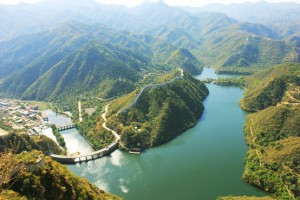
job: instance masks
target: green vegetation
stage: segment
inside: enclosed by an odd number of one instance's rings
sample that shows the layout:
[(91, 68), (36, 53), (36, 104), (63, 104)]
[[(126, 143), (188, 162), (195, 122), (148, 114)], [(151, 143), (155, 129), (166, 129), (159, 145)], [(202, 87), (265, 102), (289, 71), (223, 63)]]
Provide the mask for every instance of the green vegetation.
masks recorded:
[(258, 111), (247, 116), (245, 127), (246, 140), (249, 146), (249, 149), (246, 162), (246, 168), (243, 177), (247, 182), (275, 195), (278, 199), (296, 199), (300, 197), (300, 124), (300, 100), (299, 96), (300, 92), (300, 76), (299, 72), (300, 64), (287, 64), (281, 65), (269, 70), (255, 74), (253, 76), (246, 79), (247, 87), (247, 91), (242, 102), (243, 107), (249, 109)]
[(274, 194), (281, 199), (289, 199), (300, 195), (299, 172), (300, 148), (300, 127), (298, 122), (300, 118), (300, 111), (299, 107), (289, 107), (286, 105), (279, 105), (281, 106), (271, 107), (248, 116), (247, 119), (245, 128), (246, 140), (250, 147), (247, 158), (246, 169), (244, 175), (244, 179), (248, 182), (269, 192)]
[(101, 149), (107, 146), (112, 143), (115, 139), (112, 133), (111, 133), (103, 128), (102, 125), (103, 121), (100, 115), (102, 111), (101, 110), (102, 107), (98, 107), (96, 111), (91, 115), (84, 114), (83, 119), (84, 117), (84, 120), (76, 125), (76, 126), (80, 132), (82, 134), (89, 140), (95, 149)]
[(146, 88), (133, 106), (126, 109), (125, 108), (131, 103), (138, 93), (138, 91), (133, 92), (127, 96), (114, 100), (111, 104), (109, 111), (108, 125), (121, 134), (121, 144), (125, 146), (126, 148), (139, 151), (148, 148), (165, 143), (169, 141), (188, 128), (193, 127), (201, 115), (204, 109), (202, 103), (203, 99), (208, 95), (208, 91), (204, 84), (193, 78), (186, 71), (183, 78), (176, 78), (170, 82), (152, 86)]
[(42, 101), (22, 101), (22, 102), (30, 105), (34, 105), (37, 106), (40, 111), (46, 110), (49, 109), (53, 109), (53, 105), (51, 103)]
[(2, 128), (2, 129), (7, 131), (11, 131), (11, 128), (4, 122), (2, 118), (0, 118), (0, 128)]
[(11, 190), (2, 190), (4, 191), (0, 192), (0, 199), (3, 200), (27, 200), (27, 198), (18, 194), (18, 193)]
[[(248, 74), (260, 69), (284, 62), (296, 62), (298, 57), (296, 40), (286, 41), (276, 40), (275, 33), (268, 28), (260, 24), (240, 23), (224, 14), (214, 13), (203, 13), (194, 16), (186, 15), (180, 12), (182, 16), (175, 20), (165, 20), (166, 24), (147, 31), (143, 34), (137, 34), (115, 31), (100, 25), (90, 26), (75, 21), (67, 22), (51, 31), (47, 31), (42, 34), (35, 34), (18, 38), (4, 43), (0, 43), (4, 50), (0, 53), (0, 57), (4, 60), (0, 68), (3, 73), (0, 83), (0, 91), (6, 96), (20, 97), (24, 99), (54, 101), (63, 108), (70, 110), (67, 105), (73, 104), (79, 96), (92, 94), (96, 97), (107, 98), (123, 95), (132, 91), (141, 86), (140, 83), (144, 78), (144, 69), (150, 73), (158, 70), (163, 71), (170, 71), (178, 67), (182, 68), (193, 74), (200, 74), (204, 65), (215, 65), (220, 73), (228, 72)], [(174, 10), (165, 5), (156, 12), (167, 9)], [(34, 49), (31, 44), (39, 44)], [(64, 99), (72, 102), (64, 103)], [(37, 55), (43, 55), (36, 59)], [(162, 16), (166, 17), (163, 11)]]
[(293, 52), (293, 47), (288, 46), (285, 42), (281, 41), (273, 40), (269, 38), (265, 38), (256, 36), (247, 36), (243, 45), (238, 48), (236, 53), (227, 58), (227, 59), (222, 65), (223, 68), (234, 66), (243, 67), (258, 67), (258, 68), (262, 67), (271, 66), (288, 61), (292, 61), (291, 53), (297, 53)]
[(15, 153), (20, 153), (23, 151), (30, 151), (34, 149), (42, 151), (43, 153), (47, 155), (51, 153), (58, 154), (63, 154), (63, 153), (59, 146), (53, 141), (47, 137), (42, 135), (38, 136), (30, 136), (27, 134), (22, 134), (10, 133), (10, 134), (3, 136), (0, 137), (0, 152), (4, 152), (6, 150), (10, 149), (14, 149)]
[(274, 200), (274, 198), (270, 197), (255, 197), (239, 196), (229, 196), (225, 197), (219, 197), (218, 200)]
[(53, 124), (52, 123), (51, 128), (53, 133), (56, 138), (57, 141), (59, 145), (65, 149), (66, 149), (66, 145), (64, 139), (61, 135), (59, 131), (58, 131), (56, 126)]
[(245, 77), (241, 77), (237, 78), (219, 78), (214, 81), (214, 83), (218, 85), (229, 86), (235, 86), (244, 87), (245, 85)]
[(203, 64), (199, 62), (197, 58), (186, 49), (179, 49), (174, 52), (171, 55), (166, 62), (166, 64), (171, 66), (180, 67), (184, 69), (193, 74), (200, 74), (203, 68)]
[[(9, 155), (1, 152), (1, 156), (0, 173), (4, 172), (10, 176), (2, 182), (0, 189), (0, 198), (11, 197), (16, 198), (20, 196), (24, 196), (21, 198), (36, 199), (36, 198), (43, 199), (97, 199), (101, 200), (108, 199), (120, 199), (117, 197), (106, 193), (95, 186), (89, 183), (84, 179), (76, 176), (71, 172), (65, 166), (53, 161), (50, 157), (44, 157), (42, 153), (37, 151), (33, 151), (27, 153), (23, 152), (22, 155)], [(3, 163), (10, 167), (2, 168)], [(26, 167), (19, 167), (22, 165)]]
[[(253, 111), (260, 110), (268, 107), (269, 106), (273, 106), (280, 102), (284, 100), (284, 98), (291, 99), (287, 101), (293, 101), (294, 97), (290, 98), (286, 96), (291, 96), (291, 93), (296, 94), (300, 83), (300, 64), (284, 64), (276, 67), (256, 74), (246, 79), (247, 88), (244, 99), (241, 102), (242, 108), (246, 110)], [(293, 103), (297, 103), (297, 101)]]
[[(179, 50), (175, 47), (153, 37), (116, 32), (106, 27), (100, 26), (89, 26), (73, 21), (66, 23), (54, 30), (42, 35), (38, 34), (31, 35), (25, 40), (21, 38), (15, 41), (11, 41), (5, 44), (6, 50), (0, 53), (0, 58), (11, 55), (11, 59), (9, 59), (1, 67), (6, 76), (2, 77), (0, 84), (1, 93), (7, 96), (19, 97), (28, 100), (41, 100), (55, 102), (55, 105), (67, 110), (73, 110), (74, 106), (68, 106), (73, 104), (79, 96), (87, 96), (91, 94), (96, 97), (107, 98), (123, 95), (136, 89), (136, 85), (142, 78), (144, 72), (142, 69), (152, 72), (159, 70), (169, 71), (175, 69), (179, 66), (193, 73), (199, 73), (202, 69), (202, 65), (188, 50), (184, 49)], [(41, 43), (37, 48), (33, 48), (28, 51), (22, 51), (33, 43)], [(22, 49), (17, 54), (25, 59), (15, 62), (18, 58), (15, 51)], [(37, 59), (32, 59), (37, 54), (42, 56)]]
[(179, 48), (185, 48), (192, 52), (204, 65), (217, 67), (217, 71), (221, 73), (226, 73), (251, 74), (257, 70), (273, 66), (274, 64), (278, 64), (286, 62), (297, 62), (298, 55), (296, 46), (292, 42), (277, 40), (276, 34), (267, 27), (260, 24), (240, 23), (224, 14), (216, 13), (198, 13), (197, 16), (184, 17), (175, 20), (164, 26), (157, 27), (149, 32), (152, 35), (154, 35), (164, 41), (166, 41)]
[(98, 91), (94, 93), (96, 93), (96, 94), (104, 99), (106, 99), (114, 97), (123, 95), (133, 91), (135, 88), (135, 86), (133, 82), (126, 79), (118, 79), (116, 80), (106, 80), (101, 83), (98, 88)]
[(116, 79), (125, 78), (131, 81), (137, 81), (138, 76), (136, 67), (138, 64), (136, 60), (139, 57), (134, 57), (133, 53), (128, 53), (128, 49), (102, 44), (98, 42), (94, 42), (87, 45), (73, 54), (65, 58), (44, 75), (42, 79), (39, 79), (27, 89), (26, 89), (21, 98), (26, 99), (47, 99), (52, 100), (59, 95), (64, 96), (78, 96), (86, 92), (98, 87), (101, 82), (106, 79)]

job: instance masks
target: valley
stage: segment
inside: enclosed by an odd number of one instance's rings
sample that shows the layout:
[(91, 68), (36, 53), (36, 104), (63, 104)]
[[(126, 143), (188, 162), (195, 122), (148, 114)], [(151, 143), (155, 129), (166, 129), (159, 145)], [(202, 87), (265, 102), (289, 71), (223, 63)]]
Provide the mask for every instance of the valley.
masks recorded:
[(281, 2), (245, 2), (225, 4), (218, 3), (190, 7), (180, 3), (175, 6), (171, 2), (146, 0), (135, 7), (101, 3), (93, 0), (44, 0), (34, 3), (19, 3), (15, 5), (3, 5), (0, 1), (0, 177), (0, 199), (44, 199), (49, 196), (54, 199), (264, 199), (297, 200), (300, 195), (299, 173), (300, 155), (299, 142), (300, 70), (300, 4)]
[[(191, 199), (199, 199), (199, 197), (206, 199), (217, 199), (218, 196), (232, 195), (265, 196), (266, 194), (259, 190), (243, 182), (241, 178), (244, 169), (243, 162), (247, 149), (243, 134), (244, 118), (246, 114), (239, 107), (239, 100), (243, 94), (243, 90), (235, 87), (226, 87), (209, 84), (207, 86), (210, 92), (209, 96), (204, 101), (205, 112), (193, 128), (189, 129), (166, 144), (143, 151), (140, 155), (130, 154), (125, 151), (117, 150), (109, 157), (105, 157), (101, 159), (76, 165), (68, 165), (68, 168), (78, 175), (83, 176), (100, 187), (126, 199), (151, 199), (155, 198), (162, 199), (181, 199), (188, 196)], [(195, 76), (199, 79), (203, 79), (213, 77), (218, 77), (213, 68), (204, 68), (203, 73), (199, 76)], [(228, 77), (228, 75), (221, 75), (221, 77)], [(180, 190), (175, 190), (172, 188), (180, 188)]]

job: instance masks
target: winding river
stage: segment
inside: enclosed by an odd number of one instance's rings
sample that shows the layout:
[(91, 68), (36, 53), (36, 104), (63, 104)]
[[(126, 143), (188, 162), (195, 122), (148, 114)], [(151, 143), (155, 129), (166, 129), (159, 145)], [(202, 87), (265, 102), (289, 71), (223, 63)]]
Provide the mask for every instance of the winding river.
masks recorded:
[[(243, 93), (242, 89), (235, 87), (229, 87), (219, 86), (212, 84), (207, 84), (210, 94), (204, 102), (205, 112), (195, 127), (188, 130), (167, 144), (148, 150), (139, 155), (134, 155), (118, 150), (111, 154), (111, 156), (85, 163), (68, 166), (74, 173), (87, 179), (101, 188), (107, 191), (130, 200), (151, 200), (155, 199), (172, 200), (180, 199), (211, 200), (215, 199), (219, 196), (232, 195), (263, 196), (263, 192), (243, 182), (242, 177), (244, 166), (244, 160), (247, 151), (247, 147), (244, 139), (243, 128), (246, 113), (241, 110), (239, 106), (239, 101), (242, 97)], [(196, 77), (199, 79), (219, 77), (215, 74), (213, 69), (205, 68), (201, 75)]]

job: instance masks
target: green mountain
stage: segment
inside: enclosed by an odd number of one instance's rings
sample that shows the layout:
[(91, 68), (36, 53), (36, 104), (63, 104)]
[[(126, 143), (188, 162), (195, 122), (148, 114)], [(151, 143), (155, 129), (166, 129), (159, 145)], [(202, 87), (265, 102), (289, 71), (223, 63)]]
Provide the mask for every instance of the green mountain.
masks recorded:
[[(53, 100), (59, 96), (72, 95), (93, 90), (93, 95), (107, 98), (127, 93), (135, 89), (135, 85), (141, 77), (139, 72), (143, 69), (151, 71), (156, 69), (169, 71), (179, 66), (177, 63), (171, 59), (181, 60), (181, 67), (193, 73), (199, 73), (202, 69), (202, 65), (188, 50), (180, 51), (175, 47), (152, 37), (145, 35), (138, 35), (127, 32), (117, 32), (100, 25), (91, 26), (82, 24), (75, 21), (71, 21), (51, 31), (18, 38), (7, 42), (0, 43), (4, 50), (0, 54), (1, 61), (0, 70), (3, 70), (0, 85), (1, 93), (11, 96), (26, 99)], [(78, 84), (75, 86), (70, 86), (71, 83)]]
[(204, 43), (203, 39), (216, 31), (225, 27), (238, 23), (235, 19), (230, 18), (223, 14), (219, 13), (203, 13), (193, 16), (183, 17), (172, 21), (168, 23), (154, 28), (154, 29), (147, 31), (147, 34), (155, 36), (174, 45), (175, 46), (180, 48), (195, 49), (200, 48), (198, 47)]
[(215, 13), (201, 13), (194, 16), (183, 18), (155, 28), (147, 33), (155, 36), (162, 40), (167, 42), (179, 48), (187, 48), (200, 60), (206, 65), (211, 65), (216, 66), (219, 72), (250, 72), (257, 68), (263, 68), (272, 66), (272, 65), (290, 61), (293, 62), (298, 62), (298, 50), (296, 46), (288, 41), (284, 41), (278, 40), (278, 34), (267, 27), (261, 24), (241, 23), (223, 14)]
[[(281, 42), (281, 35), (288, 37), (296, 36), (299, 31), (296, 27), (298, 23), (295, 11), (298, 7), (292, 8), (290, 4), (283, 6), (285, 11), (281, 13), (281, 9), (273, 4), (261, 3), (258, 7), (262, 7), (273, 14), (278, 9), (280, 14), (287, 14), (286, 9), (295, 14), (287, 15), (285, 20), (281, 22), (287, 24), (279, 31), (261, 24), (239, 22), (228, 15), (217, 13), (190, 13), (179, 8), (168, 6), (162, 2), (154, 3), (145, 3), (140, 6), (132, 8), (127, 8), (119, 6), (110, 6), (99, 4), (93, 1), (75, 1), (66, 0), (62, 1), (46, 1), (31, 5), (15, 6), (2, 6), (0, 16), (5, 22), (0, 33), (0, 42), (2, 32), (7, 34), (2, 38), (0, 57), (0, 79), (9, 79), (3, 88), (15, 81), (23, 82), (19, 86), (12, 89), (12, 96), (16, 96), (15, 93), (22, 93), (39, 77), (66, 56), (70, 55), (83, 46), (95, 39), (105, 43), (122, 46), (146, 55), (150, 67), (163, 70), (170, 70), (171, 66), (165, 66), (165, 60), (176, 50), (180, 48), (189, 50), (202, 64), (218, 67), (219, 72), (253, 72), (253, 68), (262, 68), (285, 62), (299, 62), (299, 50), (294, 41), (286, 38)], [(255, 14), (264, 15), (264, 13), (257, 12), (254, 4)], [(244, 11), (245, 4), (237, 7)], [(19, 16), (20, 10), (26, 11), (23, 15)], [(106, 25), (100, 27), (97, 23)], [(30, 33), (36, 33), (33, 35), (24, 35)], [(25, 79), (19, 77), (24, 74)], [(68, 25), (69, 20), (74, 22)], [(119, 31), (113, 31), (110, 27)], [(6, 37), (13, 39), (8, 41)], [(267, 9), (268, 4), (271, 8)]]
[(36, 99), (40, 100), (47, 99), (52, 100), (59, 95), (79, 95), (94, 88), (97, 88), (101, 82), (106, 79), (126, 79), (130, 81), (137, 81), (139, 67), (144, 66), (138, 62), (138, 56), (135, 56), (135, 53), (123, 48), (110, 45), (107, 45), (95, 42), (84, 47), (73, 54), (63, 59), (61, 62), (54, 66), (29, 87), (21, 96), (22, 99)]
[(186, 7), (182, 7), (183, 9), (193, 13), (206, 12), (215, 12), (224, 13), (231, 17), (232, 17), (240, 21), (246, 22), (257, 23), (261, 23), (265, 25), (270, 26), (274, 29), (278, 28), (283, 27), (289, 23), (299, 19), (300, 15), (300, 7), (299, 3), (291, 2), (290, 3), (286, 2), (277, 2), (272, 3), (264, 1), (259, 1), (261, 2), (256, 2), (252, 3), (248, 2), (243, 3), (221, 4), (220, 3), (210, 4), (198, 8)]
[(247, 116), (244, 130), (246, 137), (246, 141), (249, 147), (246, 163), (246, 168), (243, 176), (245, 181), (262, 189), (274, 195), (279, 199), (297, 199), (300, 195), (299, 173), (300, 155), (300, 98), (300, 64), (285, 64), (256, 74), (246, 79), (247, 88), (245, 96), (242, 102), (242, 107), (251, 110), (259, 110)]
[(84, 199), (88, 200), (93, 199), (101, 200), (108, 199), (121, 199), (117, 197), (109, 194), (100, 189), (96, 186), (91, 184), (82, 178), (78, 177), (68, 170), (67, 167), (54, 161), (50, 157), (44, 156), (40, 151), (33, 151), (29, 152), (24, 152), (14, 155), (5, 153), (1, 153), (0, 174), (5, 176), (1, 176), (0, 191), (0, 199), (7, 197), (21, 198), (21, 196), (27, 199)]
[(142, 32), (168, 22), (174, 19), (189, 15), (189, 13), (181, 9), (169, 6), (161, 2), (155, 3), (151, 2), (145, 3), (139, 6), (131, 8), (127, 8), (123, 6), (101, 4), (93, 0), (54, 0), (52, 1), (43, 1), (33, 4), (25, 4), (10, 6), (0, 6), (0, 20), (3, 21), (0, 31), (0, 41), (11, 39), (20, 35), (31, 34), (52, 29), (65, 21), (72, 20), (91, 25), (99, 23), (119, 31), (126, 30), (130, 30), (136, 32)]
[(234, 67), (235, 68), (239, 67), (240, 70), (246, 69), (251, 70), (251, 67), (258, 68), (263, 68), (277, 64), (292, 61), (296, 62), (298, 57), (296, 48), (291, 45), (287, 45), (286, 43), (282, 41), (272, 40), (268, 38), (264, 38), (255, 36), (250, 36), (245, 38), (244, 44), (241, 45), (235, 50), (236, 52), (229, 56), (222, 64), (220, 71), (226, 71), (226, 68)]
[(252, 33), (258, 36), (261, 36), (274, 39), (280, 39), (280, 35), (276, 32), (268, 27), (262, 24), (253, 23), (245, 22), (241, 22), (243, 23), (239, 23), (237, 28), (239, 28), (241, 30), (245, 31), (249, 33)]
[(30, 136), (26, 134), (20, 134), (10, 133), (10, 134), (3, 136), (0, 137), (0, 152), (4, 152), (8, 149), (13, 149), (16, 153), (20, 153), (23, 151), (29, 151), (33, 150), (33, 149), (42, 151), (43, 153), (47, 155), (51, 153), (56, 154), (63, 154), (63, 153), (59, 146), (52, 140), (47, 137), (42, 135), (38, 136)]
[(176, 7), (172, 7), (166, 4), (162, 1), (159, 1), (155, 3), (148, 1), (145, 2), (139, 6), (129, 9), (130, 13), (137, 19), (142, 19), (147, 22), (149, 28), (141, 30), (143, 31), (161, 25), (180, 18), (185, 17), (190, 15), (189, 13), (181, 9)]
[(246, 110), (254, 111), (264, 109), (270, 106), (275, 106), (279, 103), (283, 101), (292, 103), (299, 98), (297, 95), (297, 88), (300, 84), (300, 69), (299, 64), (283, 64), (274, 68), (258, 73), (253, 76), (246, 79), (247, 88), (245, 96), (241, 102), (242, 107)]
[(187, 129), (195, 125), (197, 121), (202, 114), (204, 108), (202, 102), (208, 94), (208, 91), (204, 84), (194, 78), (185, 71), (183, 76), (179, 73), (176, 73), (170, 76), (167, 74), (160, 78), (165, 82), (146, 86), (139, 91), (139, 90), (133, 92), (127, 96), (115, 100), (110, 104), (109, 112), (108, 125), (121, 134), (121, 144), (126, 148), (138, 151), (165, 143), (169, 141)]
[(166, 60), (166, 65), (180, 67), (188, 71), (193, 74), (200, 74), (202, 70), (203, 64), (191, 53), (186, 49), (179, 49), (175, 51), (174, 51), (170, 57)]

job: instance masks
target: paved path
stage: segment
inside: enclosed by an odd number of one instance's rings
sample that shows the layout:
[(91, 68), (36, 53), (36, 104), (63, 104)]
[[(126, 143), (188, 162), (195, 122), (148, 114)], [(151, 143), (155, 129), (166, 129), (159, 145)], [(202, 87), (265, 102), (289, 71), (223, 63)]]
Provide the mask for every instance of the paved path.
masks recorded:
[(109, 131), (113, 133), (117, 141), (121, 140), (120, 139), (120, 135), (118, 134), (113, 130), (107, 127), (106, 124), (107, 118), (106, 120), (106, 115), (108, 112), (108, 111), (109, 103), (107, 106), (106, 104), (105, 111), (101, 116), (102, 117), (104, 121), (102, 125), (103, 127), (104, 128)]
[(81, 101), (78, 101), (78, 106), (79, 118), (79, 122), (82, 122), (83, 121), (81, 109)]

